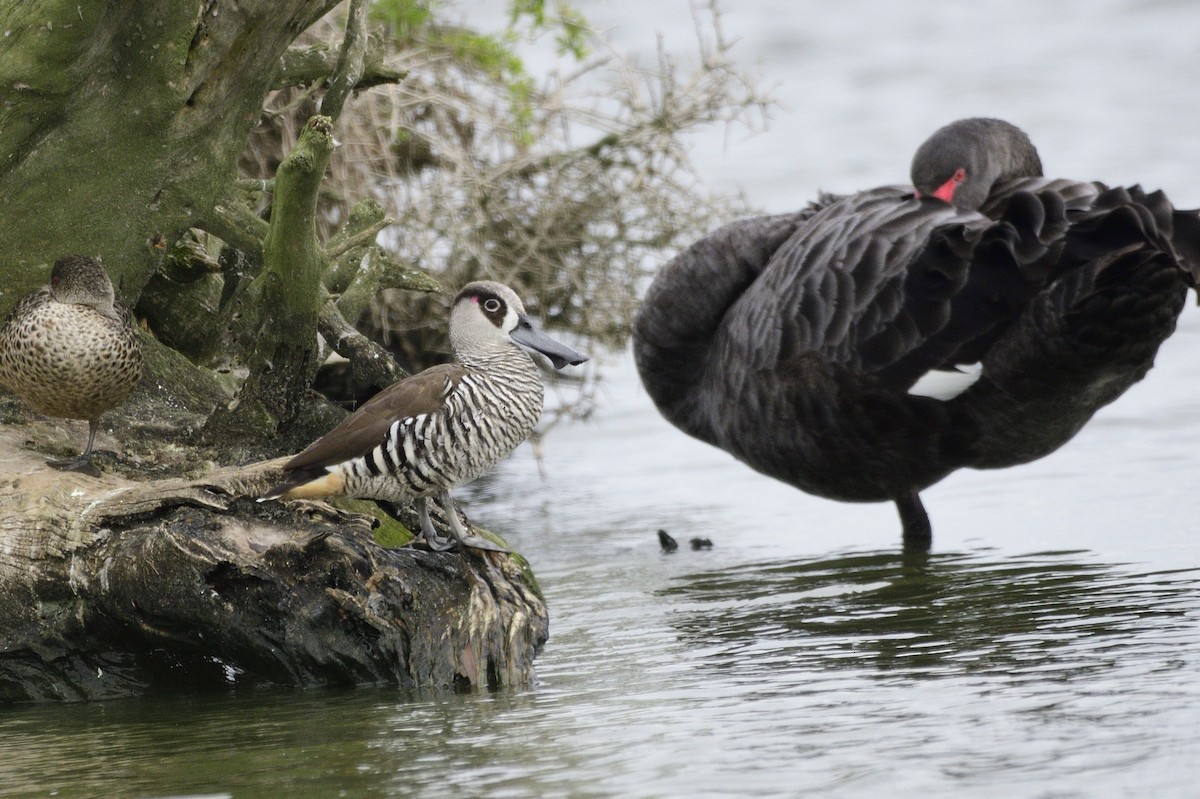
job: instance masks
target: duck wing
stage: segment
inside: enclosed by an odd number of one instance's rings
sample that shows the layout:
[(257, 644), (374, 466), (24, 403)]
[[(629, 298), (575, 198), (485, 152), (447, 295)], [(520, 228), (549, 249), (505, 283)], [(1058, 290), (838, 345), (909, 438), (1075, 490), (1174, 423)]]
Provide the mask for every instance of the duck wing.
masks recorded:
[(325, 435), (315, 441), (285, 464), (283, 470), (301, 475), (321, 474), (329, 466), (361, 456), (380, 444), (393, 424), (408, 418), (441, 412), (446, 399), (468, 370), (460, 364), (444, 364), (432, 367), (395, 383), (380, 391)]

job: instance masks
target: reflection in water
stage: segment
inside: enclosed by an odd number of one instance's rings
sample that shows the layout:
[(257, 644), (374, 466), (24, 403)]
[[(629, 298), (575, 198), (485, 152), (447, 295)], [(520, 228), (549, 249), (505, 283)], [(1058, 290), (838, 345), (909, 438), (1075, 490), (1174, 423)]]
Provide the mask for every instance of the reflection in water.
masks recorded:
[[(985, 550), (962, 554), (856, 553), (818, 560), (734, 564), (699, 573), (664, 572), (687, 564), (686, 555), (581, 559), (547, 577), (551, 606), (563, 620), (538, 664), (544, 682), (534, 690), (461, 695), (450, 691), (252, 691), (77, 705), (9, 707), (0, 714), (0, 796), (151, 797), (191, 795), (276, 796), (721, 796), (1073, 796), (1118, 779), (1147, 788), (1140, 796), (1177, 795), (1194, 770), (1194, 676), (1200, 657), (1196, 570), (1148, 573), (1094, 561), (1092, 553), (1062, 552), (1020, 556)], [(996, 774), (1004, 774), (1004, 792), (993, 791)]]
[[(1054, 552), (1015, 556), (985, 552), (967, 554), (881, 553), (845, 555), (825, 560), (763, 563), (684, 576), (659, 593), (686, 600), (673, 621), (690, 645), (709, 647), (704, 661), (714, 668), (758, 671), (746, 661), (796, 668), (867, 670), (875, 678), (1001, 673), (1013, 680), (1081, 676), (1116, 665), (1120, 659), (1148, 647), (1170, 648), (1174, 633), (1195, 634), (1195, 598), (1200, 569), (1132, 575), (1123, 567), (1087, 562), (1081, 552)], [(1155, 630), (1152, 641), (1139, 633)]]
[[(235, 691), (81, 704), (13, 706), (0, 721), (0, 796), (110, 797), (251, 796), (257, 795), (336, 796), (335, 787), (359, 795), (378, 781), (360, 773), (363, 734), (374, 731), (362, 721), (368, 719), (381, 694), (330, 689), (318, 691)], [(415, 695), (393, 692), (396, 697), (409, 698)]]

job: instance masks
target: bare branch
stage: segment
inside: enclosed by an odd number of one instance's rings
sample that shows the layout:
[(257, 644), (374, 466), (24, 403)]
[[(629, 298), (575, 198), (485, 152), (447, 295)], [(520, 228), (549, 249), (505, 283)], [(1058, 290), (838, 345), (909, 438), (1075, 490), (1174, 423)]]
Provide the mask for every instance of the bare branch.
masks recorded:
[(365, 0), (351, 0), (348, 15), (345, 34), (336, 67), (328, 82), (329, 88), (321, 104), (321, 114), (336, 120), (340, 115), (343, 105), (362, 77), (364, 70), (364, 61), (367, 48), (367, 14), (369, 3)]
[(256, 263), (261, 263), (263, 246), (269, 227), (268, 222), (256, 215), (250, 207), (238, 197), (228, 197), (213, 206), (212, 213), (199, 226), (245, 253)]
[(374, 242), (379, 233), (388, 226), (395, 224), (395, 219), (387, 216), (375, 222), (365, 229), (346, 237), (335, 243), (331, 243), (326, 249), (326, 256), (331, 260), (352, 249)]
[(349, 361), (351, 370), (351, 384), (358, 386), (385, 387), (407, 375), (388, 351), (375, 342), (369, 339), (348, 323), (335, 303), (330, 299), (323, 304), (318, 320), (318, 330), (329, 346), (336, 352)]
[[(333, 75), (338, 63), (338, 54), (325, 43), (311, 46), (292, 48), (284, 54), (280, 68), (274, 78), (271, 88), (277, 90), (322, 83)], [(384, 63), (381, 49), (371, 43), (365, 55), (361, 74), (355, 87), (361, 89), (404, 81), (408, 75), (407, 71), (395, 69)]]

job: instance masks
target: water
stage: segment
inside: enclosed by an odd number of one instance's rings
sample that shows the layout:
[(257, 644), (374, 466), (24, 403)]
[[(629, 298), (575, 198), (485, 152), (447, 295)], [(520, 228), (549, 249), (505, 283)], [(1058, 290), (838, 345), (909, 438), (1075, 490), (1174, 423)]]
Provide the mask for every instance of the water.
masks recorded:
[[(543, 480), (527, 447), (465, 496), (471, 515), (506, 533), (530, 559), (548, 596), (553, 636), (538, 661), (539, 686), (489, 695), (384, 690), (267, 692), (0, 710), (0, 795), (61, 797), (256, 796), (503, 797), (717, 796), (1194, 797), (1200, 756), (1200, 525), (1195, 481), (1200, 463), (1200, 315), (1191, 307), (1150, 375), (1054, 456), (1015, 470), (958, 473), (924, 494), (936, 532), (930, 556), (902, 555), (892, 507), (825, 502), (774, 483), (673, 430), (654, 413), (624, 354), (608, 358), (604, 403), (592, 423), (557, 430), (546, 445)], [(1199, 6), (1188, 2), (901, 2), (758, 0), (725, 13), (725, 30), (785, 105), (760, 137), (719, 131), (695, 138), (696, 158), (716, 190), (742, 189), (753, 204), (771, 210), (793, 209), (820, 189), (845, 190), (904, 179), (910, 150), (934, 127), (959, 116), (991, 113), (1029, 128), (1051, 173), (1162, 186), (1179, 205), (1200, 205), (1194, 160), (1200, 148)], [(615, 1), (577, 4), (623, 48), (653, 53), (655, 28), (677, 49), (687, 48), (692, 24), (686, 4)], [(684, 543), (678, 553), (661, 555), (654, 534), (661, 526)], [(694, 535), (713, 539), (713, 550), (693, 552), (685, 542)]]

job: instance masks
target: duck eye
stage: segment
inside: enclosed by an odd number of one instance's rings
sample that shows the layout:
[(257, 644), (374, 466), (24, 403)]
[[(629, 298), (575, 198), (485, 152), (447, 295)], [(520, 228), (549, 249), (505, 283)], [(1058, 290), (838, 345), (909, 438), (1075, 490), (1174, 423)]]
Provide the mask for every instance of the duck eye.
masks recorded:
[(501, 303), (498, 299), (492, 298), (487, 300), (482, 304), (485, 311), (492, 313), (499, 311), (501, 307)]

